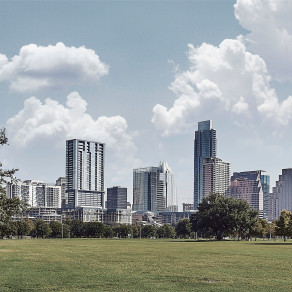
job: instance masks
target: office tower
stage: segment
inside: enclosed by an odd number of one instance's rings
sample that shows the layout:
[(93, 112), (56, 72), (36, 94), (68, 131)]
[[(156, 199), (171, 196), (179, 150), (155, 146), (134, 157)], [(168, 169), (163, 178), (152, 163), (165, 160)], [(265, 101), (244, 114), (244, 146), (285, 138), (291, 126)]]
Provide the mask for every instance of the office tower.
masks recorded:
[(107, 209), (127, 209), (127, 188), (123, 188), (119, 186), (115, 186), (111, 188), (107, 188)]
[(287, 168), (289, 169), (282, 169), (282, 173), (283, 174), (279, 175), (279, 179), (280, 180), (276, 181), (276, 185), (273, 189), (273, 193), (276, 197), (276, 217), (277, 219), (280, 215), (282, 210), (285, 210), (292, 211), (292, 168)]
[(263, 190), (261, 178), (263, 171), (261, 170), (254, 170), (256, 171), (235, 172), (231, 178), (231, 196), (237, 199), (243, 199), (247, 201), (250, 205), (254, 209), (259, 211), (259, 216), (263, 218)]
[(55, 185), (57, 186), (61, 186), (61, 205), (63, 209), (68, 203), (68, 199), (66, 195), (66, 177), (59, 177), (56, 181)]
[(174, 177), (173, 173), (166, 162), (161, 162), (158, 167), (151, 167), (135, 169), (133, 171), (133, 210), (138, 211), (164, 211), (175, 208), (176, 202), (174, 182)]
[(230, 196), (230, 163), (221, 160), (221, 159), (213, 157), (208, 157), (210, 158), (205, 158), (203, 165), (203, 195), (204, 197), (208, 196), (212, 193), (220, 194)]
[(195, 133), (194, 148), (194, 210), (198, 209), (198, 204), (202, 201), (203, 193), (203, 167), (204, 159), (210, 157), (216, 157), (216, 131), (213, 127), (211, 119), (206, 121), (198, 122), (198, 129)]
[(71, 140), (66, 140), (66, 192), (68, 199), (67, 208), (73, 208), (86, 206), (99, 207), (103, 207), (104, 203), (104, 145), (103, 143), (75, 139)]
[(17, 197), (28, 204), (29, 207), (37, 207), (42, 208), (44, 207), (61, 208), (61, 187), (48, 184), (41, 181), (33, 180), (27, 180), (22, 182), (18, 181), (14, 183), (7, 183), (7, 194), (9, 198)]
[(270, 202), (269, 203), (270, 197), (270, 176), (268, 175), (261, 175), (261, 181), (263, 192), (263, 218), (266, 219), (267, 219), (268, 210)]
[(276, 200), (277, 196), (276, 193), (276, 189), (274, 186), (273, 191), (273, 193), (270, 193), (267, 205), (267, 211), (265, 219), (269, 222), (272, 222), (278, 218), (276, 215)]

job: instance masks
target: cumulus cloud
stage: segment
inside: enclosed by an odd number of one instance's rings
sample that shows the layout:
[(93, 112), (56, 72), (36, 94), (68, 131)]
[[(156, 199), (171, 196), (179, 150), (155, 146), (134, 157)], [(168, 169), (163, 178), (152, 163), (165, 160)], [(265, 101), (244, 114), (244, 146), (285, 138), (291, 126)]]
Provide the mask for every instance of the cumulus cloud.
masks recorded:
[(234, 7), (235, 7), (235, 15), (242, 27), (246, 28), (250, 32), (240, 37), (251, 52), (259, 54), (265, 61), (273, 77), (281, 81), (292, 81), (292, 76), (291, 72), (292, 64), (292, 57), (291, 53), (292, 49), (292, 20), (291, 16), (292, 12), (292, 1), (274, 0), (248, 0), (238, 0)]
[(32, 44), (24, 46), (20, 49), (19, 55), (16, 55), (9, 60), (7, 56), (0, 54), (0, 81), (9, 81), (11, 89), (21, 92), (30, 92), (45, 88), (57, 88), (92, 82), (96, 82), (99, 78), (108, 73), (109, 66), (102, 62), (94, 50), (88, 49), (84, 47), (67, 47), (61, 42), (54, 45), (50, 45), (45, 47)]
[[(205, 43), (197, 47), (189, 43), (187, 56), (189, 63), (188, 69), (176, 73), (174, 81), (170, 84), (169, 88), (174, 94), (176, 98), (172, 107), (168, 109), (162, 105), (158, 104), (153, 107), (153, 114), (152, 121), (157, 129), (161, 131), (163, 135), (171, 135), (179, 132), (193, 122), (195, 115), (202, 111), (209, 114), (214, 114), (218, 108), (223, 109), (237, 119), (261, 117), (263, 121), (269, 119), (276, 125), (287, 125), (292, 118), (292, 96), (280, 101), (275, 90), (272, 86), (273, 75), (269, 70), (262, 52), (271, 53), (270, 57), (277, 63), (278, 59), (274, 56), (281, 51), (274, 51), (269, 47), (273, 47), (277, 37), (281, 38), (283, 33), (286, 37), (285, 41), (288, 45), (288, 50), (282, 52), (281, 58), (287, 58), (288, 64), (283, 67), (280, 63), (281, 71), (275, 71), (277, 76), (284, 75), (288, 80), (292, 76), (291, 72), (292, 58), (290, 52), (292, 48), (292, 37), (290, 46), (290, 32), (292, 32), (291, 18), (285, 9), (292, 11), (292, 3), (286, 6), (283, 1), (245, 0), (238, 0), (235, 6), (235, 13), (243, 27), (252, 31), (245, 36), (240, 36), (236, 39), (225, 39), (217, 46)], [(250, 47), (261, 54), (250, 51)]]
[(106, 148), (111, 150), (111, 153), (117, 158), (122, 160), (125, 167), (130, 167), (137, 162), (135, 156), (136, 148), (131, 135), (128, 131), (127, 121), (122, 116), (115, 116), (109, 117), (103, 116), (96, 119), (86, 113), (87, 104), (85, 100), (80, 96), (78, 92), (73, 92), (68, 95), (65, 107), (56, 100), (48, 98), (43, 103), (35, 97), (31, 97), (25, 100), (23, 109), (19, 111), (16, 115), (7, 121), (6, 126), (9, 133), (11, 143), (16, 144), (20, 146), (24, 146), (36, 139), (41, 139), (47, 137), (54, 137), (56, 141), (64, 142), (64, 138), (69, 139), (75, 138), (80, 139), (84, 139), (106, 143)]

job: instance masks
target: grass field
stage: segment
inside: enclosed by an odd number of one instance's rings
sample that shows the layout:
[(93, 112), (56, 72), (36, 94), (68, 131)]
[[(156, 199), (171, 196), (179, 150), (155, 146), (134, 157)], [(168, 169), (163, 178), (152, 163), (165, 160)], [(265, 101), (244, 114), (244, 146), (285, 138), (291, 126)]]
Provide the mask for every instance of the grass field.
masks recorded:
[(0, 291), (146, 291), (292, 291), (292, 242), (272, 241), (240, 242), (226, 241), (218, 242), (214, 241), (200, 242), (177, 240), (145, 240), (83, 239), (61, 239), (57, 240), (0, 240)]

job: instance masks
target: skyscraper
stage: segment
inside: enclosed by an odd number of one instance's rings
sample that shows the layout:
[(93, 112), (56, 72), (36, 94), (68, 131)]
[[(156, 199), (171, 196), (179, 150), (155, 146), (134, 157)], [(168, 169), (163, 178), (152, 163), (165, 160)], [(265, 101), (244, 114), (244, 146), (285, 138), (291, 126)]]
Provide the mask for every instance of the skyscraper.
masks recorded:
[(174, 176), (171, 170), (166, 162), (161, 162), (158, 167), (151, 167), (135, 169), (133, 171), (133, 210), (138, 211), (164, 211), (168, 210), (173, 209), (176, 204), (175, 192), (174, 185)]
[(263, 170), (254, 170), (256, 171), (235, 172), (231, 178), (231, 196), (237, 199), (243, 199), (247, 201), (250, 205), (254, 209), (259, 211), (259, 215), (263, 218), (263, 196), (262, 175)]
[(261, 181), (263, 192), (263, 218), (266, 219), (267, 219), (268, 214), (270, 206), (270, 176), (268, 175), (261, 175)]
[(111, 188), (107, 188), (107, 209), (127, 209), (127, 188), (123, 188), (118, 186), (115, 186)]
[(210, 158), (205, 158), (203, 165), (203, 197), (208, 196), (212, 193), (222, 194), (223, 195), (230, 196), (230, 163), (221, 160), (221, 159), (213, 157), (208, 157)]
[(104, 145), (103, 143), (75, 139), (71, 140), (66, 140), (66, 190), (68, 201), (66, 208), (72, 208), (86, 206), (103, 207), (104, 203)]
[(211, 119), (206, 121), (198, 122), (198, 129), (195, 133), (194, 148), (194, 210), (198, 209), (198, 204), (202, 201), (203, 193), (203, 167), (204, 159), (210, 157), (216, 157), (216, 146), (217, 142), (216, 137), (216, 131), (213, 127)]
[(273, 190), (273, 194), (275, 195), (276, 199), (276, 217), (277, 219), (280, 215), (282, 210), (286, 209), (284, 210), (292, 211), (292, 168), (287, 168), (289, 169), (282, 169), (282, 173), (283, 174), (279, 175), (279, 179), (280, 180), (276, 181), (276, 186)]

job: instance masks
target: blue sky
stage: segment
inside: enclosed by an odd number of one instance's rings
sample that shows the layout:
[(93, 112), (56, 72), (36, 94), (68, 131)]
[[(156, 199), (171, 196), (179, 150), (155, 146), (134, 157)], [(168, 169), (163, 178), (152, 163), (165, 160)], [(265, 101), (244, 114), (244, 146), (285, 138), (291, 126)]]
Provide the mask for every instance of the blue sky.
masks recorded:
[(71, 138), (83, 138), (106, 143), (106, 187), (117, 185), (128, 187), (128, 199), (132, 202), (132, 168), (155, 166), (161, 161), (167, 161), (175, 174), (179, 206), (183, 202), (192, 202), (193, 184), (193, 140), (198, 121), (212, 119), (217, 132), (219, 158), (230, 162), (232, 171), (263, 169), (270, 173), (272, 186), (283, 168), (291, 167), (291, 132), (292, 104), (291, 69), (292, 27), (290, 18), (292, 6), (288, 1), (264, 0), (236, 1), (11, 1), (0, 1), (0, 126), (6, 126), (10, 145), (1, 149), (1, 160), (6, 168), (16, 167), (20, 169), (18, 175), (20, 179), (37, 179), (52, 182), (65, 173), (65, 140)]

